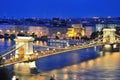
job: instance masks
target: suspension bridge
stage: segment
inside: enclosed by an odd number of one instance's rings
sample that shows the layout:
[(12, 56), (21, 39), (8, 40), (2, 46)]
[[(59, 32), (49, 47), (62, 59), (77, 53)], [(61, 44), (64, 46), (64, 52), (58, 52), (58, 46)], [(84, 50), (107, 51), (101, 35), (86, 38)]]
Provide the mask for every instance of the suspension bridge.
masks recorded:
[(108, 45), (112, 44), (116, 44), (120, 43), (120, 36), (116, 34), (115, 35), (115, 30), (113, 29), (104, 29), (103, 31), (103, 35), (101, 35), (98, 37), (90, 41), (85, 42), (81, 44), (78, 43), (78, 44), (71, 46), (67, 46), (63, 48), (59, 47), (42, 46), (39, 47), (46, 47), (47, 49), (48, 50), (37, 52), (36, 53), (33, 49), (33, 46), (35, 46), (33, 42), (34, 40), (34, 38), (30, 37), (20, 37), (18, 36), (15, 40), (16, 44), (13, 46), (9, 48), (4, 51), (3, 50), (0, 54), (3, 54), (0, 57), (2, 60), (0, 66), (1, 67), (3, 67), (11, 65), (17, 65), (18, 67), (18, 64), (27, 63), (29, 63), (27, 64), (31, 67), (29, 68), (33, 68), (37, 67), (35, 65), (35, 61), (40, 58), (42, 58), (48, 56), (54, 55), (61, 54), (65, 52), (69, 52), (71, 51), (78, 50), (91, 47), (106, 45), (107, 43), (107, 45), (110, 44)]

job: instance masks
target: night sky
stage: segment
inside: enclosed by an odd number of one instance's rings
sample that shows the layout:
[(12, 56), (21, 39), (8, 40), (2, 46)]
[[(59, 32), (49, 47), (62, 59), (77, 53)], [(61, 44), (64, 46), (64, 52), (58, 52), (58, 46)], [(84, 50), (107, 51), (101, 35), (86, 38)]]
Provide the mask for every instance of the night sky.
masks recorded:
[(31, 17), (48, 18), (56, 17), (65, 18), (70, 18), (89, 17), (98, 16), (103, 17), (110, 16), (115, 17), (120, 16), (120, 0), (0, 0), (0, 17), (5, 17), (3, 16), (10, 17), (20, 18), (27, 17)]

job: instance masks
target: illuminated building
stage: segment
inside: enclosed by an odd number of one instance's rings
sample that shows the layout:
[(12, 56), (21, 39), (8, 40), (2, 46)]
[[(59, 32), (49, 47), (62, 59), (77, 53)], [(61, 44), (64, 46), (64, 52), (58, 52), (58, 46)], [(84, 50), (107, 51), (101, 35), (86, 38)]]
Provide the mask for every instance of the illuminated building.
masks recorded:
[(93, 31), (93, 27), (91, 26), (85, 26), (85, 35), (88, 37), (90, 37)]
[(84, 36), (85, 34), (84, 28), (83, 28), (82, 24), (72, 24), (72, 28), (68, 28), (68, 32), (67, 33), (68, 37), (73, 37), (80, 36)]
[(35, 33), (38, 37), (48, 35), (48, 28), (47, 27), (39, 26), (29, 26), (28, 29), (29, 34)]
[(67, 33), (68, 37), (76, 37), (77, 33), (76, 33), (74, 28), (68, 28), (68, 32)]
[(59, 37), (65, 37), (68, 30), (67, 31), (68, 27), (48, 27), (48, 33), (49, 35), (47, 36), (52, 36), (53, 38), (57, 35), (59, 35)]

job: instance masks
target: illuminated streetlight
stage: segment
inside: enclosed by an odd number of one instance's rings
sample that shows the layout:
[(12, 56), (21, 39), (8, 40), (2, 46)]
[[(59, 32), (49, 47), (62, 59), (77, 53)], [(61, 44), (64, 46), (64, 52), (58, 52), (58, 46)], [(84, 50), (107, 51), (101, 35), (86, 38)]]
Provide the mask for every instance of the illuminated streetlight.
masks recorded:
[(1, 29), (0, 32), (3, 32)]
[(54, 51), (56, 50), (54, 49), (53, 49)]
[(19, 32), (23, 33), (25, 31), (22, 30)]
[(10, 30), (6, 30), (6, 33), (10, 33)]
[(49, 50), (49, 48), (46, 49)]
[(38, 53), (34, 54), (37, 56), (38, 56)]
[(6, 59), (6, 57), (3, 57), (3, 59)]
[(15, 33), (15, 30), (11, 31), (14, 33)]
[(37, 53), (37, 50), (35, 50), (35, 53)]

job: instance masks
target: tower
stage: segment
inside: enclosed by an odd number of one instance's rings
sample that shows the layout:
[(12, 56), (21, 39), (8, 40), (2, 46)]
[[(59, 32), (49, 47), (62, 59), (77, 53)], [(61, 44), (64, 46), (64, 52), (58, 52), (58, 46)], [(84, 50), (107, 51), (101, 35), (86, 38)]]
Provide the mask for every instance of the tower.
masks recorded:
[(114, 43), (115, 41), (115, 31), (117, 30), (113, 29), (103, 29), (103, 42), (108, 43)]
[[(21, 60), (28, 59), (31, 54), (33, 54), (33, 44), (34, 38), (30, 37), (26, 37), (20, 36), (15, 39), (16, 47), (15, 57)], [(14, 65), (14, 69), (16, 72), (25, 73), (31, 73), (32, 71), (32, 70), (36, 69), (35, 61), (30, 61), (32, 62), (26, 62), (18, 63)]]

